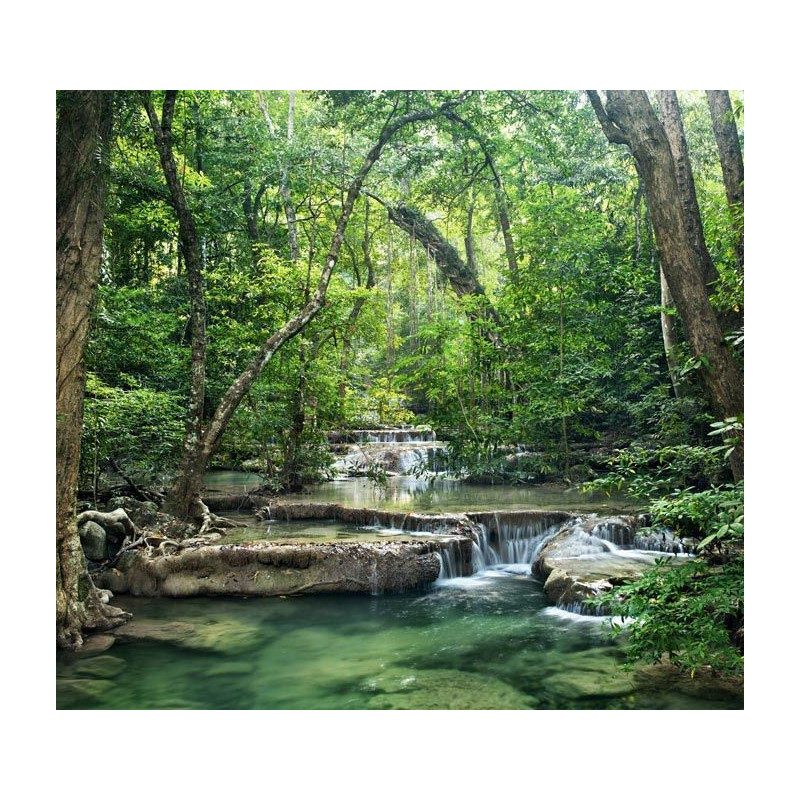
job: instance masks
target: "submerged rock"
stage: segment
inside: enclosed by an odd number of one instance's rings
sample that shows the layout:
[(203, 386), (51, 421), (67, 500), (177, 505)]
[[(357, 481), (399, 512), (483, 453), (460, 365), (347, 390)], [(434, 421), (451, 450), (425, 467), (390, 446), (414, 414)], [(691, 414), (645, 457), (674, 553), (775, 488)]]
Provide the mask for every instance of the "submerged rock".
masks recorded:
[(249, 649), (256, 643), (263, 642), (264, 636), (263, 628), (228, 619), (220, 621), (197, 623), (188, 621), (170, 620), (158, 620), (143, 618), (135, 618), (115, 631), (120, 642), (141, 642), (150, 641), (203, 651), (223, 653), (236, 653)]
[(376, 694), (366, 703), (369, 709), (456, 709), (460, 710), (479, 709), (531, 709), (531, 699), (497, 678), (456, 670), (441, 669), (421, 670), (395, 668), (387, 671), (374, 678), (369, 679), (362, 685), (362, 689)]
[(102, 655), (95, 657), (86, 659), (78, 662), (74, 670), (75, 675), (80, 677), (97, 678), (105, 679), (114, 677), (122, 672), (126, 666), (124, 659), (109, 655)]
[(102, 697), (114, 688), (114, 684), (109, 680), (60, 678), (56, 680), (57, 690), (57, 708), (69, 708), (96, 707), (98, 699)]
[(694, 698), (705, 700), (719, 700), (728, 702), (740, 700), (743, 702), (744, 687), (743, 676), (723, 676), (715, 673), (709, 668), (698, 669), (692, 677), (671, 664), (666, 662), (657, 664), (638, 665), (632, 673), (632, 678), (638, 687), (643, 691), (658, 693), (670, 690)]
[(598, 659), (591, 653), (587, 653), (585, 657), (572, 658), (566, 662), (566, 668), (558, 673), (547, 676), (542, 680), (541, 687), (545, 693), (555, 698), (566, 700), (583, 700), (593, 698), (608, 698), (625, 696), (635, 693), (636, 686), (630, 675), (620, 670), (619, 665), (614, 659)]

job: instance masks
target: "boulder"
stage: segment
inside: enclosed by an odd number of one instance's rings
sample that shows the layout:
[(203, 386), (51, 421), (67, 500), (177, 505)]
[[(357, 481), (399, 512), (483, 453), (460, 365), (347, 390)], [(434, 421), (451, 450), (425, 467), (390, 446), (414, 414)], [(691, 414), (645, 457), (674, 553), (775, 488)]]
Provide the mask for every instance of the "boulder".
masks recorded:
[[(550, 600), (558, 606), (583, 613), (603, 613), (601, 608), (585, 606), (586, 600), (597, 597), (613, 587), (640, 575), (660, 558), (669, 557), (664, 553), (653, 549), (645, 551), (630, 549), (637, 538), (635, 517), (600, 519), (591, 517), (587, 519), (579, 518), (567, 524), (541, 548), (532, 565), (532, 573), (546, 577), (544, 590)], [(664, 539), (665, 546), (671, 546), (671, 540)]]
[(97, 655), (104, 652), (112, 647), (115, 642), (115, 636), (107, 634), (98, 634), (84, 638), (84, 644), (78, 652), (78, 656), (85, 657)]
[(120, 508), (124, 509), (135, 526), (140, 527), (146, 527), (154, 525), (158, 522), (158, 507), (156, 503), (151, 501), (143, 501), (125, 496), (118, 496), (110, 499), (106, 505), (106, 510), (112, 512)]
[(86, 558), (91, 561), (105, 561), (108, 557), (108, 544), (106, 530), (94, 521), (87, 521), (80, 526), (78, 531), (82, 547)]

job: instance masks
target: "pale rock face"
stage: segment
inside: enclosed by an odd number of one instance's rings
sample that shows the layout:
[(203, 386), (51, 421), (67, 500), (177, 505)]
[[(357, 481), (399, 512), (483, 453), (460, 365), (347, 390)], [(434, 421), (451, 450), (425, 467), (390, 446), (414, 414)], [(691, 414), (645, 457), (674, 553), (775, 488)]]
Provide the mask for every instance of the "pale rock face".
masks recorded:
[(673, 553), (681, 545), (670, 534), (642, 536), (637, 531), (639, 520), (633, 517), (598, 519), (591, 516), (587, 518), (576, 518), (566, 525), (542, 547), (532, 565), (532, 571), (546, 577), (544, 590), (551, 602), (563, 608), (580, 609), (581, 613), (591, 612), (585, 605), (586, 600), (599, 596), (628, 579), (635, 578), (654, 565), (657, 559)]
[(432, 584), (439, 576), (441, 560), (437, 553), (446, 548), (456, 548), (466, 563), (471, 557), (472, 539), (465, 536), (442, 536), (421, 541), (369, 542), (292, 543), (258, 542), (253, 544), (204, 546), (180, 551), (174, 555), (150, 557), (139, 552), (120, 560), (115, 570), (108, 570), (95, 578), (96, 583), (115, 592), (144, 596), (186, 597), (200, 595), (274, 596), (326, 592), (359, 592), (364, 593), (399, 592)]

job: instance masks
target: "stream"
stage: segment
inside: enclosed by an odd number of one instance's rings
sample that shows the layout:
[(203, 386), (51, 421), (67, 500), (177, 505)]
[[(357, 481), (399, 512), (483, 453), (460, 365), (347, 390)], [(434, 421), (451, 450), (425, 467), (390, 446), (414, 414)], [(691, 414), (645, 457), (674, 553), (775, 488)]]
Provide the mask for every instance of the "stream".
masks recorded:
[[(279, 597), (169, 599), (117, 596), (113, 603), (135, 614), (130, 630), (101, 655), (57, 654), (57, 708), (139, 709), (742, 709), (743, 696), (724, 687), (676, 677), (654, 667), (622, 672), (623, 648), (608, 636), (607, 618), (584, 616), (549, 606), (539, 578), (530, 575), (531, 557), (546, 534), (539, 530), (508, 531), (496, 550), (476, 545), (474, 574), (462, 576), (442, 559), (440, 577), (428, 590), (375, 596), (338, 594)], [(350, 506), (430, 512), (532, 509), (555, 509), (608, 514), (632, 507), (622, 498), (591, 498), (556, 487), (470, 485), (454, 480), (396, 475), (377, 488), (366, 478), (347, 478), (312, 487), (298, 501), (335, 502)], [(229, 542), (276, 538), (299, 541), (370, 540), (397, 535), (397, 531), (363, 528), (333, 521), (259, 522), (251, 517), (247, 528), (231, 532)], [(258, 484), (257, 475), (217, 470), (206, 477), (209, 491), (238, 491)]]

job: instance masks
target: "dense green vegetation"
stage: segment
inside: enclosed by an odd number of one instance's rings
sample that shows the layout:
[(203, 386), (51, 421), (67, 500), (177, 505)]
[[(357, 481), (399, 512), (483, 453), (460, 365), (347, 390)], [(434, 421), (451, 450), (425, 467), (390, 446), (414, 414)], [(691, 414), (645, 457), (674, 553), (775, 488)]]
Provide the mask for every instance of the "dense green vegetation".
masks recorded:
[[(206, 353), (203, 416), (207, 422), (263, 342), (313, 298), (351, 187), (366, 154), (390, 121), (404, 114), (427, 114), (395, 131), (358, 191), (321, 311), (277, 350), (239, 404), (212, 455), (209, 465), (239, 468), (255, 462), (274, 491), (328, 477), (327, 431), (410, 423), (429, 424), (449, 443), (449, 468), (479, 480), (587, 482), (592, 489), (624, 490), (649, 504), (657, 524), (668, 524), (694, 540), (701, 555), (685, 568), (657, 570), (617, 593), (617, 611), (640, 620), (629, 632), (632, 658), (659, 658), (664, 651), (689, 670), (703, 664), (734, 671), (741, 666), (736, 635), (742, 618), (743, 483), (733, 486), (727, 457), (742, 439), (742, 418), (723, 418), (710, 402), (701, 373), (714, 370), (686, 344), (685, 322), (661, 288), (659, 255), (644, 184), (629, 150), (609, 142), (584, 91), (379, 92), (186, 91), (178, 94), (171, 123), (171, 145), (181, 189), (194, 221), (204, 281)], [(115, 102), (102, 272), (86, 359), (88, 373), (79, 488), (89, 493), (123, 474), (142, 484), (168, 486), (178, 468), (186, 420), (194, 334), (188, 258), (142, 97), (118, 91)], [(708, 290), (737, 365), (742, 366), (743, 270), (739, 248), (742, 218), (730, 209), (705, 94), (686, 91), (679, 98), (705, 243), (718, 276)], [(733, 94), (735, 122), (743, 125), (742, 97)], [(665, 352), (664, 326), (671, 326), (675, 344)], [(154, 92), (149, 100), (158, 111), (164, 103), (164, 93)]]

